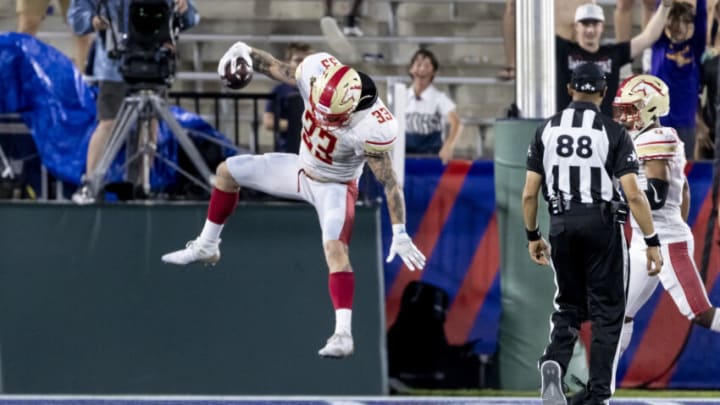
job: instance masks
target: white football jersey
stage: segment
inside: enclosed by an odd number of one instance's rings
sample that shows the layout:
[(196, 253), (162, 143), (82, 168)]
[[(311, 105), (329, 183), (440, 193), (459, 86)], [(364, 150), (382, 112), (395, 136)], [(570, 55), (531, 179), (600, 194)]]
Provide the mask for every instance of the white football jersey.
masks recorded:
[(298, 67), (296, 73), (297, 84), (305, 105), (303, 116), (303, 126), (299, 156), (301, 167), (313, 177), (321, 180), (345, 182), (359, 178), (362, 173), (366, 151), (381, 152), (390, 150), (393, 146), (398, 130), (398, 123), (389, 110), (378, 97), (372, 107), (354, 113), (348, 125), (344, 127), (328, 131), (319, 127), (312, 114), (309, 99), (312, 82), (329, 67), (341, 63), (329, 53), (317, 53), (306, 57)]
[[(684, 145), (673, 128), (669, 127), (650, 128), (644, 132), (633, 135), (637, 156), (640, 163), (638, 178), (641, 189), (646, 190), (649, 185), (646, 178), (644, 162), (650, 160), (668, 160), (669, 176), (668, 181), (669, 187), (665, 205), (657, 210), (652, 210), (652, 216), (656, 231), (663, 242), (670, 242), (684, 240), (692, 236), (689, 227), (682, 217), (680, 208), (683, 196), (683, 187), (686, 180), (684, 170), (686, 163), (684, 152)], [(635, 232), (641, 233), (639, 226), (633, 217), (632, 224)]]

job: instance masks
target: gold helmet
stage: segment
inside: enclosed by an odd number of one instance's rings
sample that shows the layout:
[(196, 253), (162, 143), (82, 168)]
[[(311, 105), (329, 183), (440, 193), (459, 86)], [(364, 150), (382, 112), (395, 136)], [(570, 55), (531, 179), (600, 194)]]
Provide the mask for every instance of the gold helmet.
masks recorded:
[(323, 74), (313, 82), (309, 101), (315, 120), (320, 127), (327, 129), (342, 127), (348, 123), (352, 113), (359, 103), (362, 89), (361, 80), (357, 71), (345, 65), (333, 65), (325, 70)]
[(614, 119), (623, 124), (630, 130), (642, 131), (656, 121), (659, 117), (667, 115), (669, 111), (669, 88), (662, 80), (655, 76), (647, 74), (642, 74), (629, 77), (620, 85), (613, 102)]

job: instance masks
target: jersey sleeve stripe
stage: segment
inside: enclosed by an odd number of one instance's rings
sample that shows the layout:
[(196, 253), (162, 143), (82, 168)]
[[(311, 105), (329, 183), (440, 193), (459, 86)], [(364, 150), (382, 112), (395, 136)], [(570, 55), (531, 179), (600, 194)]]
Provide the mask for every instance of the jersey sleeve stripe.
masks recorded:
[(649, 142), (637, 144), (637, 147), (640, 147), (648, 145), (663, 144), (674, 144), (678, 143), (674, 140), (669, 140), (671, 141), (661, 141)]
[(649, 146), (642, 146), (638, 145), (636, 149), (637, 151), (638, 157), (644, 157), (648, 155), (666, 155), (664, 154), (674, 155), (677, 149), (676, 146), (678, 145), (674, 144), (657, 144)]
[(669, 160), (671, 159), (676, 155), (672, 154), (657, 154), (653, 155), (645, 155), (637, 157), (641, 160)]
[(383, 142), (369, 141), (364, 141), (367, 143), (373, 145), (381, 146), (385, 146), (391, 144), (395, 141), (396, 137), (393, 137), (391, 140)]
[(395, 138), (387, 142), (379, 142), (365, 141), (365, 150), (371, 152), (385, 152), (389, 150), (394, 146), (394, 142)]

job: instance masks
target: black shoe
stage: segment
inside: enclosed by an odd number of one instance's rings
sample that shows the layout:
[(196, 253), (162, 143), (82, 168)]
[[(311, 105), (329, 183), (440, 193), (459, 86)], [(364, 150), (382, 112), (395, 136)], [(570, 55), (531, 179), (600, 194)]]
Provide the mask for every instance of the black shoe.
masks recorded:
[(577, 392), (573, 395), (569, 397), (567, 401), (568, 405), (580, 405), (584, 404), (584, 402), (586, 390), (584, 388)]

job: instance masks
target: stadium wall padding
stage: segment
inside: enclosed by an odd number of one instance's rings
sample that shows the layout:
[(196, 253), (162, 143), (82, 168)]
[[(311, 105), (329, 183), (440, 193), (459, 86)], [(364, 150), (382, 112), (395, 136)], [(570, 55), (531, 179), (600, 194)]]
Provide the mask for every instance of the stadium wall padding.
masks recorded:
[[(498, 120), (495, 126), (495, 184), (500, 252), (502, 315), (500, 319), (498, 354), (500, 386), (504, 389), (537, 389), (540, 385), (537, 362), (548, 341), (555, 286), (552, 269), (535, 264), (529, 259), (521, 203), (526, 171), (525, 166), (528, 146), (540, 120)], [(584, 350), (579, 343), (567, 374), (573, 374), (581, 378), (588, 376)], [(541, 197), (538, 212), (538, 225), (546, 236), (549, 218), (545, 201)]]
[(215, 267), (163, 265), (160, 260), (161, 254), (182, 247), (201, 230), (207, 205), (105, 205), (81, 207), (72, 205), (0, 203), (0, 353), (5, 393), (206, 394), (380, 395), (387, 393), (383, 293), (379, 248), (379, 209), (358, 206), (350, 251), (356, 276), (355, 308), (353, 320), (356, 354), (342, 361), (320, 359), (316, 352), (333, 332), (334, 314), (327, 290), (328, 279), (315, 210), (303, 204), (240, 205), (226, 227), (221, 245), (222, 259)]
[[(470, 345), (475, 352), (491, 357), (496, 351), (498, 321), (500, 317), (500, 299), (497, 228), (492, 162), (485, 160), (473, 161), (455, 160), (445, 165), (437, 158), (407, 158), (405, 166), (405, 181), (404, 188), (407, 211), (407, 228), (415, 243), (428, 259), (424, 271), (410, 271), (399, 259), (385, 264), (386, 320), (388, 329), (393, 325), (400, 311), (402, 294), (410, 282), (417, 280), (430, 284), (446, 292), (449, 300), (444, 328), (448, 343), (455, 346)], [(383, 210), (382, 221), (384, 253), (388, 251), (393, 236), (388, 214)]]

